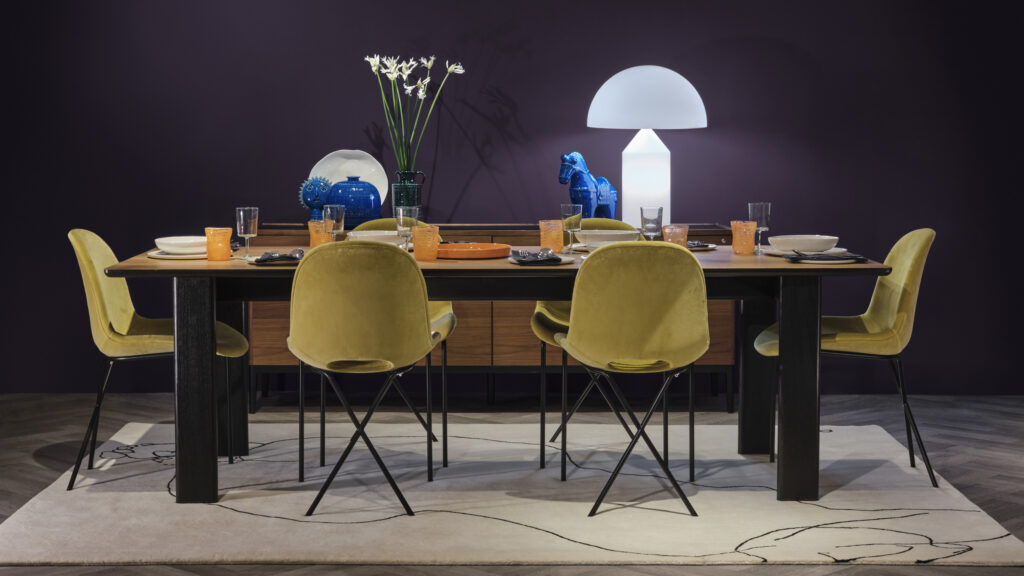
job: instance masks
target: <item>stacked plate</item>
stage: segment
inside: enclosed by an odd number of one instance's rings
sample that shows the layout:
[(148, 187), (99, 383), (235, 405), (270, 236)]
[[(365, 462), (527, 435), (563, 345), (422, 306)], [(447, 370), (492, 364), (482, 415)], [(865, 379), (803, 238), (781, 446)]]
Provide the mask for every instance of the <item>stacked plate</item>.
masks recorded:
[(206, 258), (206, 236), (175, 236), (155, 239), (155, 243), (159, 250), (149, 252), (147, 256), (159, 259), (199, 259)]

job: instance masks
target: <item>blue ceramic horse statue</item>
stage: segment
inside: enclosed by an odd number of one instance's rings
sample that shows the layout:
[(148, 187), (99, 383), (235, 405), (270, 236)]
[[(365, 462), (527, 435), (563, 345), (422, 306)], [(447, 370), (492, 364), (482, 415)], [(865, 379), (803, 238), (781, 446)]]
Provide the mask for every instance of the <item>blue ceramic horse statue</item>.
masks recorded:
[(559, 184), (569, 184), (571, 203), (583, 205), (582, 218), (604, 218), (615, 219), (617, 204), (617, 190), (603, 177), (594, 178), (590, 173), (582, 155), (575, 151), (561, 156), (561, 166), (559, 174)]

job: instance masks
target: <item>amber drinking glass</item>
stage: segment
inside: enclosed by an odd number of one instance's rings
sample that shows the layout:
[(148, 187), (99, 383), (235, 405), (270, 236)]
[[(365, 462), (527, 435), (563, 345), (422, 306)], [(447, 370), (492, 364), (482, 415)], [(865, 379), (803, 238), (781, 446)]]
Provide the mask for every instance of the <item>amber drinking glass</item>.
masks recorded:
[(326, 243), (329, 243), (332, 239), (332, 223), (324, 220), (310, 220), (308, 224), (310, 239), (309, 245), (311, 249)]
[(545, 248), (549, 249), (556, 254), (561, 252), (563, 247), (563, 220), (542, 220), (539, 222), (540, 234), (540, 245), (542, 249)]
[(427, 226), (414, 226), (412, 229), (412, 238), (414, 254), (414, 258), (418, 261), (433, 261), (437, 259), (439, 243), (439, 227), (435, 225)]
[(678, 224), (668, 224), (662, 227), (663, 241), (680, 245), (686, 247), (687, 245), (688, 225)]
[(230, 241), (232, 233), (232, 228), (208, 227), (205, 230), (207, 242), (206, 250), (207, 252), (207, 260), (212, 261), (230, 261), (231, 253)]
[(741, 221), (735, 220), (731, 221), (732, 237), (732, 244), (733, 252), (738, 255), (754, 255), (755, 245), (754, 241), (758, 223), (755, 221)]

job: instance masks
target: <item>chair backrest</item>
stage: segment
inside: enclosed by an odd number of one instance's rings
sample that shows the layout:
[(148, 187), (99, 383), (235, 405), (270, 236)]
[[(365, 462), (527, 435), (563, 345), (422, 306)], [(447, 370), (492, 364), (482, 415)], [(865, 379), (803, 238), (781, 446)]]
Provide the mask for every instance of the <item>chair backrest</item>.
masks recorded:
[[(605, 218), (584, 218), (580, 215), (569, 217), (564, 222), (564, 227), (567, 228), (571, 222), (575, 220), (580, 221), (582, 230), (625, 230), (638, 231), (636, 227), (629, 224), (623, 221)], [(564, 232), (563, 244), (568, 244), (569, 240), (568, 232)], [(637, 240), (646, 240), (641, 234)]]
[(700, 264), (692, 253), (678, 245), (662, 242), (634, 241), (606, 245), (590, 254), (580, 267), (574, 287), (566, 346), (579, 351), (588, 358), (601, 360), (606, 366), (596, 366), (624, 372), (655, 372), (673, 370), (690, 364), (706, 352), (709, 345), (708, 317), (704, 276)]
[(78, 262), (84, 285), (93, 339), (100, 351), (106, 353), (108, 343), (119, 336), (127, 334), (135, 313), (126, 280), (122, 278), (108, 277), (103, 270), (119, 262), (109, 246), (95, 233), (82, 229), (74, 229), (67, 233)]
[(918, 296), (925, 262), (936, 234), (933, 229), (923, 228), (908, 233), (898, 240), (885, 259), (885, 264), (891, 267), (892, 271), (889, 275), (878, 278), (868, 309), (864, 316), (865, 325), (871, 332), (890, 330), (895, 332), (900, 348), (890, 352), (897, 355), (909, 343), (912, 332)]
[(288, 349), (302, 361), (317, 368), (339, 372), (382, 372), (414, 364), (430, 352), (434, 344), (431, 339), (426, 287), (422, 273), (410, 254), (390, 243), (351, 241), (324, 244), (310, 251), (302, 260), (296, 270), (292, 286), (290, 327)]

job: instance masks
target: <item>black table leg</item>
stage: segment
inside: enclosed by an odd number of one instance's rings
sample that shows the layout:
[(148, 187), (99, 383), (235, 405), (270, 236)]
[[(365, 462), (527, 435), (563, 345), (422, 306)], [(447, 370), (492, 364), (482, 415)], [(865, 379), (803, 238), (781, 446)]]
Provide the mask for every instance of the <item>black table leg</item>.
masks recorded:
[(214, 407), (215, 344), (214, 321), (215, 316), (214, 279), (206, 277), (176, 277), (174, 281), (175, 377), (176, 499), (178, 503), (206, 503), (216, 501), (218, 496), (216, 422)]
[(738, 423), (738, 454), (767, 454), (769, 450), (769, 437), (772, 386), (772, 378), (776, 378), (775, 359), (762, 356), (754, 349), (753, 344), (757, 335), (775, 321), (776, 308), (774, 299), (746, 299), (741, 302), (740, 326), (738, 331), (740, 350), (740, 373)]
[(817, 500), (819, 496), (819, 365), (821, 278), (816, 276), (789, 276), (782, 279), (781, 296), (780, 356), (782, 368), (780, 390), (779, 413), (777, 483), (779, 500)]
[[(228, 456), (228, 437), (233, 443), (232, 455), (237, 456), (248, 455), (249, 444), (247, 418), (249, 412), (248, 399), (249, 388), (248, 363), (248, 355), (235, 359), (229, 359), (231, 380), (230, 387), (231, 393), (227, 401), (231, 402), (230, 410), (231, 418), (231, 434), (228, 433), (227, 406), (224, 401), (224, 375), (220, 372), (223, 368), (223, 359), (219, 359), (217, 363), (218, 376), (214, 387), (217, 399), (218, 419), (218, 456)], [(222, 302), (216, 303), (216, 318), (245, 334), (245, 303), (238, 301)]]

